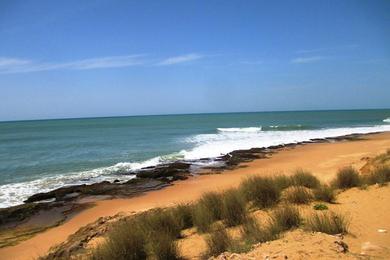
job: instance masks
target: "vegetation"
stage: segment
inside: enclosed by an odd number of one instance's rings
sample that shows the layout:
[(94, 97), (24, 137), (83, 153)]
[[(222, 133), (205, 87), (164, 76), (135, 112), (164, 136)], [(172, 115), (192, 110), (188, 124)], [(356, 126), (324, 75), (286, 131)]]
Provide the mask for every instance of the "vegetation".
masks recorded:
[(305, 187), (303, 186), (295, 186), (293, 187), (292, 187), (286, 191), (286, 200), (291, 203), (300, 204), (307, 204), (309, 203), (313, 200), (313, 196), (311, 191)]
[(314, 195), (314, 197), (316, 200), (325, 202), (330, 203), (335, 203), (336, 199), (335, 192), (333, 188), (331, 186), (327, 185), (323, 184), (325, 185), (321, 185), (313, 191)]
[[(166, 209), (155, 209), (121, 221), (115, 224), (107, 236), (105, 242), (92, 252), (91, 259), (176, 259), (180, 258), (176, 241), (180, 237), (184, 229), (195, 227), (200, 233), (210, 232), (207, 236), (208, 256), (217, 255), (227, 250), (238, 252), (249, 248), (250, 244), (278, 239), (281, 232), (301, 226), (302, 221), (299, 211), (296, 207), (286, 204), (280, 205), (270, 211), (270, 221), (261, 224), (247, 209), (248, 205), (263, 209), (276, 206), (279, 202), (283, 191), (286, 202), (298, 204), (306, 204), (314, 199), (329, 203), (335, 203), (335, 188), (344, 189), (377, 183), (384, 184), (390, 181), (390, 166), (382, 165), (375, 165), (366, 176), (360, 177), (357, 171), (351, 167), (346, 167), (339, 170), (336, 177), (331, 186), (322, 184), (312, 175), (308, 171), (298, 170), (290, 177), (283, 175), (272, 177), (251, 177), (245, 180), (238, 189), (231, 189), (222, 193), (212, 192), (205, 193), (195, 204), (180, 204), (174, 207)], [(315, 213), (305, 220), (305, 226), (308, 230), (330, 234), (347, 233), (349, 222), (345, 217), (329, 211)], [(227, 228), (240, 225), (241, 243), (231, 237), (227, 232)], [(322, 211), (328, 209), (327, 204), (319, 203), (313, 206), (314, 210)], [(384, 161), (388, 162), (388, 156), (377, 157)]]
[(234, 241), (231, 236), (230, 237), (226, 230), (223, 226), (221, 226), (209, 234), (206, 240), (208, 250), (207, 251), (207, 255), (212, 256), (216, 256), (228, 250), (233, 247)]
[(312, 188), (312, 189), (316, 188), (320, 186), (320, 181), (314, 176), (309, 172), (302, 169), (299, 169), (295, 171), (294, 175), (291, 176), (291, 180), (294, 186), (303, 186), (307, 188)]
[(271, 227), (273, 233), (281, 232), (284, 231), (289, 230), (289, 229), (298, 227), (301, 223), (301, 219), (300, 214), (297, 208), (294, 207), (289, 205), (283, 205), (273, 211), (271, 215), (272, 222)]
[(222, 216), (227, 226), (235, 226), (240, 224), (244, 221), (247, 216), (246, 206), (245, 205), (245, 201), (240, 191), (236, 189), (232, 189), (227, 191), (223, 194), (223, 205)]
[(327, 205), (320, 203), (319, 204), (315, 204), (313, 207), (314, 210), (327, 210), (328, 209)]
[(361, 182), (359, 174), (354, 168), (349, 166), (350, 167), (345, 167), (340, 169), (337, 174), (336, 178), (333, 182), (333, 186), (340, 189), (346, 189), (354, 187), (357, 187), (361, 185)]
[(255, 207), (262, 208), (266, 208), (274, 205), (278, 203), (281, 194), (281, 190), (276, 184), (275, 179), (263, 177), (255, 176), (247, 179), (241, 184), (240, 188), (248, 201), (252, 202)]
[(308, 220), (307, 218), (307, 226), (309, 230), (317, 232), (321, 232), (329, 234), (334, 234), (347, 233), (348, 231), (349, 221), (343, 216), (339, 214), (332, 212), (323, 212), (319, 213), (317, 212), (312, 215)]
[(277, 239), (278, 237), (279, 232), (275, 229), (274, 229), (270, 226), (266, 226), (264, 227), (260, 226), (260, 225), (254, 217), (247, 217), (241, 227), (241, 234), (244, 239), (250, 243), (256, 243), (269, 241)]

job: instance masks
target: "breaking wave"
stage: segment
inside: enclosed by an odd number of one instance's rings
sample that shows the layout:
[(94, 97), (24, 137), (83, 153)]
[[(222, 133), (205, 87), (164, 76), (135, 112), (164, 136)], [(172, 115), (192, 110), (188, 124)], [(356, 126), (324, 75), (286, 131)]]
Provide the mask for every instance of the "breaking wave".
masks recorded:
[(387, 118), (383, 120), (383, 122), (388, 123), (390, 123), (390, 118)]

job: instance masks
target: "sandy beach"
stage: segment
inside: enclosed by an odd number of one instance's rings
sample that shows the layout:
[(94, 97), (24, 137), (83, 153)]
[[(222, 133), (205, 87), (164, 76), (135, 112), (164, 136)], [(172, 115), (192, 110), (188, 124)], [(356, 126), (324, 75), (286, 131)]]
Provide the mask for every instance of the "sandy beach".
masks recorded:
[[(51, 247), (66, 240), (68, 236), (74, 233), (80, 228), (95, 221), (100, 217), (111, 216), (123, 212), (127, 214), (152, 208), (168, 206), (176, 203), (192, 201), (198, 198), (203, 192), (213, 190), (221, 190), (238, 185), (243, 178), (254, 174), (267, 175), (282, 173), (287, 175), (297, 168), (301, 168), (309, 170), (323, 182), (327, 182), (333, 178), (340, 167), (352, 165), (358, 169), (364, 165), (366, 157), (372, 157), (386, 151), (390, 146), (390, 132), (374, 134), (364, 136), (363, 140), (349, 141), (343, 141), (332, 143), (318, 143), (299, 145), (293, 148), (287, 148), (274, 154), (269, 159), (259, 159), (252, 162), (243, 164), (235, 170), (227, 170), (220, 174), (204, 175), (196, 176), (184, 181), (177, 181), (171, 186), (157, 191), (153, 191), (134, 198), (97, 201), (95, 206), (87, 209), (77, 214), (58, 227), (54, 227), (16, 245), (0, 249), (0, 255), (2, 259), (31, 259), (46, 254)], [(360, 227), (360, 233), (364, 233), (364, 228)], [(359, 192), (357, 196), (363, 196)], [(354, 196), (352, 192), (349, 196)]]

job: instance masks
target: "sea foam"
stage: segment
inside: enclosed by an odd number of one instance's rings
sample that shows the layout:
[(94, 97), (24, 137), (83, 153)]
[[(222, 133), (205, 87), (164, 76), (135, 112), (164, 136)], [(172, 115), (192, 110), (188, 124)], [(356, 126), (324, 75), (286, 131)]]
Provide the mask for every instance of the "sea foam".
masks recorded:
[(388, 123), (390, 123), (390, 117), (385, 119), (384, 118), (383, 122)]

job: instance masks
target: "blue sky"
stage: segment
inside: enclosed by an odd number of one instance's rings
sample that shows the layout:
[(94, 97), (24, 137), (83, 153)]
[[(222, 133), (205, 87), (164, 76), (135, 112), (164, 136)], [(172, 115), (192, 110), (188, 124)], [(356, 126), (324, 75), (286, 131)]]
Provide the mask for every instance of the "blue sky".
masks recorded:
[(390, 1), (150, 1), (5, 1), (0, 1), (0, 120), (152, 114), (191, 113), (242, 111), (379, 108), (390, 108)]

